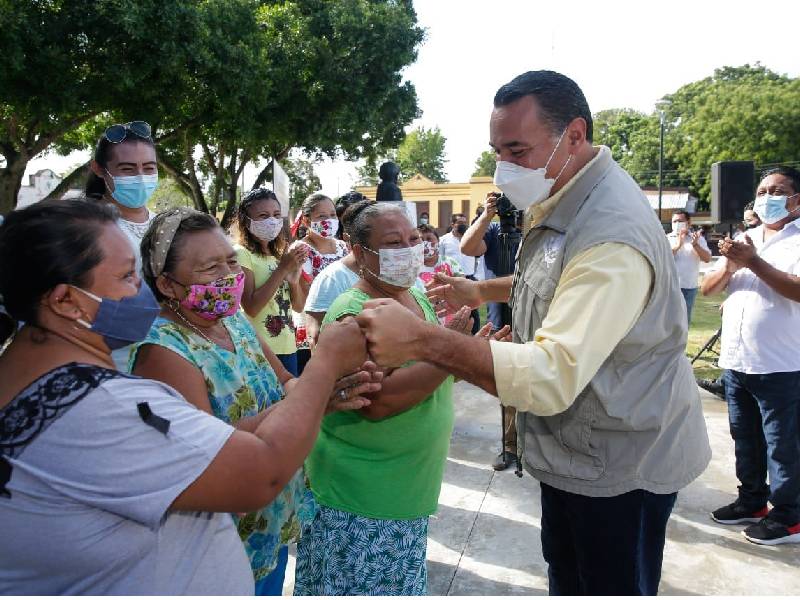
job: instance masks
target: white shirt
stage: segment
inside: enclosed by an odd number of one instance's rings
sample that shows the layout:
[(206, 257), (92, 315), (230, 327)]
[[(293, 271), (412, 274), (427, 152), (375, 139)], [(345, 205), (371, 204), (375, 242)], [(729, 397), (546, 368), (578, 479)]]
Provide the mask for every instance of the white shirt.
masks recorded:
[[(719, 367), (751, 374), (763, 374), (800, 371), (800, 304), (779, 294), (748, 269), (742, 268), (733, 275), (728, 285), (728, 298), (724, 301), (722, 324), (721, 349)], [(777, 269), (793, 275), (800, 275), (800, 221), (796, 220), (786, 225), (766, 243), (763, 238), (763, 225), (753, 229), (748, 232), (761, 258)], [(720, 269), (727, 268), (727, 258), (719, 261)]]
[[(702, 261), (694, 249), (692, 243), (690, 235), (688, 233), (684, 242), (677, 252), (673, 253), (679, 281), (679, 286), (684, 289), (691, 289), (699, 287), (699, 269)], [(710, 251), (705, 238), (701, 235), (698, 239), (698, 245), (706, 251)], [(674, 247), (678, 236), (676, 233), (669, 233), (667, 236), (671, 247)]]
[(476, 258), (472, 256), (468, 256), (460, 252), (460, 239), (455, 237), (451, 231), (441, 237), (439, 241), (439, 252), (441, 258), (449, 257), (455, 259), (460, 265), (465, 276), (471, 276), (475, 275), (476, 267)]
[(140, 276), (142, 274), (140, 245), (143, 238), (156, 214), (148, 209), (148, 216), (146, 221), (141, 223), (131, 221), (121, 218), (118, 219), (117, 223), (129, 239), (134, 248), (136, 260), (136, 269)]

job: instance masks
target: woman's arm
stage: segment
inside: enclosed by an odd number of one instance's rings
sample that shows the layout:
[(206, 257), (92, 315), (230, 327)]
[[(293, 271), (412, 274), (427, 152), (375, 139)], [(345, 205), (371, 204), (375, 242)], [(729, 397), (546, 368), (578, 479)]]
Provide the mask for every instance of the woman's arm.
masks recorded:
[(243, 267), (245, 275), (245, 284), (241, 302), (242, 306), (249, 317), (255, 317), (273, 298), (286, 277), (287, 273), (286, 269), (280, 263), (262, 286), (256, 288), (254, 282), (254, 277), (253, 273), (250, 269)]
[[(208, 390), (202, 372), (195, 366), (175, 352), (165, 347), (153, 344), (144, 344), (137, 351), (136, 360), (132, 373), (141, 377), (162, 382), (177, 390), (187, 401), (199, 409), (213, 416), (208, 394)], [(272, 407), (254, 416), (243, 418), (232, 424), (236, 429), (253, 433)]]
[(366, 350), (364, 338), (354, 320), (330, 325), (319, 339), (320, 354), (311, 359), (293, 390), (268, 413), (252, 434), (240, 431), (234, 432), (206, 470), (176, 498), (171, 508), (177, 510), (232, 512), (247, 512), (261, 508), (273, 500), (302, 465), (315, 442), (334, 382), (343, 375), (357, 370), (366, 361)]

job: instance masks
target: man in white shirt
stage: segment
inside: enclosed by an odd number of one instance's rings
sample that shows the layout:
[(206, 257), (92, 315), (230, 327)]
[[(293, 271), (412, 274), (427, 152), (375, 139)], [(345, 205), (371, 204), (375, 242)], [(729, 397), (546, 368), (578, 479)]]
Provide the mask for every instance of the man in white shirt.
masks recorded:
[[(472, 280), (477, 280), (478, 258), (461, 253), (460, 244), (461, 240), (468, 227), (466, 215), (462, 213), (457, 213), (452, 215), (451, 220), (451, 231), (441, 237), (439, 241), (439, 251), (441, 259), (450, 258), (456, 260), (460, 265), (465, 277)], [(473, 310), (471, 316), (473, 319), (473, 334), (477, 332), (480, 326), (479, 318), (479, 314), (477, 310)]]
[(737, 501), (712, 512), (712, 519), (725, 524), (753, 523), (742, 532), (750, 542), (769, 545), (800, 542), (800, 351), (800, 223), (797, 219), (800, 208), (800, 172), (792, 168), (780, 167), (767, 172), (757, 189), (755, 209), (763, 224), (733, 239), (727, 238), (720, 242), (721, 259), (719, 269), (706, 275), (702, 287), (703, 294), (715, 294), (727, 288), (728, 294), (724, 307), (719, 366), (725, 370), (723, 378), (736, 459), (736, 475), (740, 482)]
[(682, 209), (675, 211), (672, 217), (672, 232), (667, 235), (675, 261), (680, 286), (686, 305), (687, 319), (690, 325), (693, 306), (698, 290), (699, 267), (701, 262), (709, 262), (711, 258), (711, 253), (701, 231), (691, 231), (691, 220), (688, 211)]

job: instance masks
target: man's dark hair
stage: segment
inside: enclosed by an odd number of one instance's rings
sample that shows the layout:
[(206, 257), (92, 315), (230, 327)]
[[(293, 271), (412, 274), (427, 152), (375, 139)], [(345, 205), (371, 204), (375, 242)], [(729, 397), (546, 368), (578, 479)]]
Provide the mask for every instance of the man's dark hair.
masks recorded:
[(554, 135), (560, 135), (571, 121), (579, 117), (586, 121), (586, 139), (591, 143), (593, 139), (593, 121), (588, 104), (582, 91), (572, 79), (553, 71), (542, 70), (527, 72), (516, 77), (508, 83), (500, 87), (494, 96), (494, 107), (506, 106), (527, 95), (533, 96), (537, 101), (543, 119), (548, 125)]
[(680, 214), (684, 215), (686, 217), (687, 221), (691, 221), (691, 216), (689, 212), (687, 210), (683, 209), (676, 209), (678, 210), (674, 210), (673, 215)]
[(777, 174), (782, 175), (790, 179), (795, 193), (800, 192), (800, 171), (794, 168), (786, 166), (777, 166), (779, 167), (772, 168), (762, 173), (760, 181), (771, 175)]
[(451, 217), (451, 224), (455, 224), (457, 220), (461, 217), (463, 217), (466, 221), (466, 215), (462, 213), (453, 213)]

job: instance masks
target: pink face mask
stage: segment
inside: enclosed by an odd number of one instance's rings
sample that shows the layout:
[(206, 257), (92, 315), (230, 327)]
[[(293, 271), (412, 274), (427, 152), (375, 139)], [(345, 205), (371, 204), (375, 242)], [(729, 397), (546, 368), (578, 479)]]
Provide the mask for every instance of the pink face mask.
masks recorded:
[(223, 277), (209, 284), (194, 284), (187, 286), (187, 296), (179, 302), (182, 307), (193, 312), (203, 318), (209, 320), (230, 316), (236, 313), (239, 308), (244, 286), (244, 272), (238, 272)]

